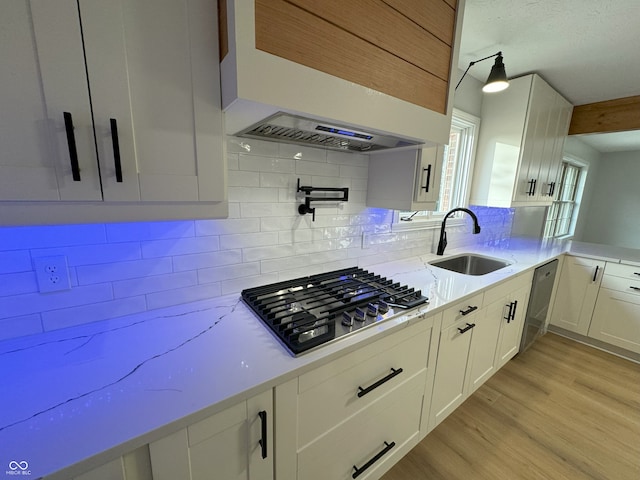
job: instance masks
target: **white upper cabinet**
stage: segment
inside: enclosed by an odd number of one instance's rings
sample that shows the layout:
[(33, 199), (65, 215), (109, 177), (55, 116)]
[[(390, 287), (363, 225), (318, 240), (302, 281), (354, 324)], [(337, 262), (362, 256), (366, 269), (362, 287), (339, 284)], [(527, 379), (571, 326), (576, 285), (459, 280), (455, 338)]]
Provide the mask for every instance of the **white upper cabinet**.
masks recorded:
[(226, 0), (222, 5), (223, 52), (221, 66), (223, 100), (228, 134), (234, 134), (279, 111), (283, 111), (374, 132), (385, 132), (430, 144), (448, 144), (452, 107), (451, 71), (456, 67), (464, 1), (438, 0), (413, 1), (357, 2), (298, 0)]
[[(216, 5), (204, 0), (120, 0), (116, 1), (84, 0), (24, 0), (7, 3), (0, 21), (9, 39), (0, 46), (3, 109), (2, 148), (0, 155), (0, 203), (0, 218), (3, 223), (36, 223), (41, 220), (66, 222), (226, 216), (226, 171), (220, 91)], [(21, 201), (49, 201), (47, 209)], [(150, 202), (168, 202), (162, 208)], [(59, 202), (74, 202), (62, 208)], [(47, 217), (38, 212), (48, 210)]]
[(503, 92), (484, 96), (482, 110), (482, 128), (479, 135), (471, 197), (472, 204), (500, 207), (533, 206), (545, 206), (551, 204), (557, 193), (556, 183), (560, 164), (562, 160), (562, 152), (572, 113), (573, 106), (535, 73), (510, 80), (510, 87)]
[(444, 146), (422, 147), (417, 150), (407, 150), (382, 152), (370, 155), (367, 195), (366, 205), (370, 207), (403, 210), (437, 210), (441, 180), (444, 150)]

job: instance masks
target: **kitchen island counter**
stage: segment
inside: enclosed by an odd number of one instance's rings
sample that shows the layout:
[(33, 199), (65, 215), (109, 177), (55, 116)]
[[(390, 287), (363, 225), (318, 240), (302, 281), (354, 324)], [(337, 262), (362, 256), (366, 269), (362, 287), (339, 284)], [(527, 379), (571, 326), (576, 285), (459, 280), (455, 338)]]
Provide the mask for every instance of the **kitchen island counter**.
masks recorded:
[(511, 262), (509, 266), (484, 276), (466, 276), (431, 266), (429, 262), (441, 258), (431, 254), (363, 267), (421, 290), (429, 299), (429, 303), (297, 357), (290, 354), (235, 295), (225, 296), (13, 340), (0, 342), (0, 370), (4, 385), (0, 415), (0, 461), (9, 473), (9, 464), (27, 463), (31, 478), (67, 479), (180, 429), (351, 351), (420, 320), (419, 314), (437, 313), (452, 303), (490, 287), (565, 253), (589, 254), (612, 261), (640, 261), (640, 252), (573, 242), (548, 242), (512, 240), (507, 247), (476, 247), (448, 251), (444, 257), (464, 251), (501, 258)]

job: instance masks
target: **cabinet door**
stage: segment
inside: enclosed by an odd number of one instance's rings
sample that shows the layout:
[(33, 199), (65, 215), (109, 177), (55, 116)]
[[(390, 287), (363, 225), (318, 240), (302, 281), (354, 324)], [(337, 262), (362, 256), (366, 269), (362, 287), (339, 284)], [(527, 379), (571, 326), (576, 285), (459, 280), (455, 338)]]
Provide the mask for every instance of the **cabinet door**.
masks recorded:
[[(0, 200), (101, 200), (93, 135), (89, 98), (77, 4), (75, 0), (64, 0), (53, 2), (45, 0), (17, 0), (4, 3), (0, 17), (0, 81), (3, 101), (0, 122)], [(68, 141), (64, 115), (66, 111), (71, 116), (73, 141)], [(77, 159), (76, 181), (72, 174), (72, 159)]]
[(416, 184), (414, 188), (414, 200), (416, 204), (412, 206), (412, 209), (419, 209), (421, 204), (434, 204), (438, 201), (442, 174), (441, 169), (443, 162), (443, 146), (431, 147), (422, 148), (419, 152), (416, 176)]
[[(457, 322), (441, 331), (433, 390), (431, 409), (431, 426), (435, 427), (439, 423), (461, 404), (465, 397), (465, 379), (469, 356), (469, 351), (473, 334), (473, 328), (461, 333), (467, 326), (463, 323)], [(474, 321), (469, 318), (470, 324)]]
[(556, 297), (553, 307), (550, 323), (557, 326), (583, 335), (587, 335), (601, 280), (605, 262), (580, 257), (566, 256), (560, 275)]
[(558, 183), (560, 179), (558, 177), (563, 156), (563, 150), (565, 141), (568, 131), (573, 108), (571, 104), (560, 95), (556, 95), (554, 114), (552, 118), (556, 117), (555, 128), (549, 135), (548, 142), (553, 142), (553, 146), (548, 167), (546, 170), (546, 178), (541, 174), (541, 181), (543, 181), (543, 187), (540, 191), (541, 195), (551, 201), (556, 198), (559, 188)]
[(521, 341), (530, 290), (530, 284), (512, 293), (503, 304), (500, 335), (496, 355), (496, 369), (500, 368), (518, 353)]
[(598, 297), (589, 331), (588, 336), (640, 354), (640, 294), (622, 292), (601, 287)]
[[(216, 4), (203, 0), (124, 0), (116, 2), (105, 2), (101, 0), (80, 0), (85, 46), (104, 196), (106, 201), (221, 201), (226, 198), (225, 181), (226, 170), (223, 149), (218, 64), (215, 58), (217, 51), (217, 19)], [(121, 177), (116, 174), (117, 156), (114, 144), (114, 120), (117, 124)]]
[(472, 342), (470, 351), (469, 372), (467, 376), (468, 388), (468, 392), (471, 393), (484, 383), (496, 370), (496, 351), (504, 309), (504, 301), (502, 300), (490, 305), (484, 309), (479, 314), (474, 321), (476, 325), (473, 330)]
[[(154, 480), (173, 480), (180, 478), (195, 480), (215, 479), (244, 480), (267, 480), (273, 478), (272, 392), (269, 390), (245, 402), (241, 402), (225, 410), (205, 419), (149, 445)], [(265, 459), (262, 454), (262, 444), (266, 441)], [(262, 435), (263, 421), (266, 429), (265, 436)], [(267, 416), (259, 414), (263, 411)]]

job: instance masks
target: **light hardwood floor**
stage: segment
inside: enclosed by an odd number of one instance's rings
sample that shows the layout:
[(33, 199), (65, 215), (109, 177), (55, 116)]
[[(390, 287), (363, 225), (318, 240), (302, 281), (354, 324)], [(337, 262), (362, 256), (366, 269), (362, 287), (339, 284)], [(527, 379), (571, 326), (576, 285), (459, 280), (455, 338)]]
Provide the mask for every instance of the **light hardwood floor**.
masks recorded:
[(625, 360), (550, 333), (539, 339), (526, 353), (515, 357), (469, 398), (384, 476), (382, 480), (483, 480), (512, 480), (529, 479), (570, 480), (591, 479), (614, 480), (640, 480), (640, 365)]

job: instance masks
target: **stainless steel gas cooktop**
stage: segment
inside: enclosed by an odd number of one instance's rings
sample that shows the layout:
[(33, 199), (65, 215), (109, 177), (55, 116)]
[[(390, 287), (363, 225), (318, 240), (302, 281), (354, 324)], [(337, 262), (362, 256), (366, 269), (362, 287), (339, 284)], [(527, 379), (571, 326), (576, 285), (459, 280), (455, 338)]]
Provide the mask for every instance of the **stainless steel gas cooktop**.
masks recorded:
[(420, 291), (398, 283), (357, 267), (344, 269), (286, 281), (249, 289), (242, 291), (242, 299), (282, 343), (295, 355), (394, 316), (399, 312), (425, 303), (429, 300)]

